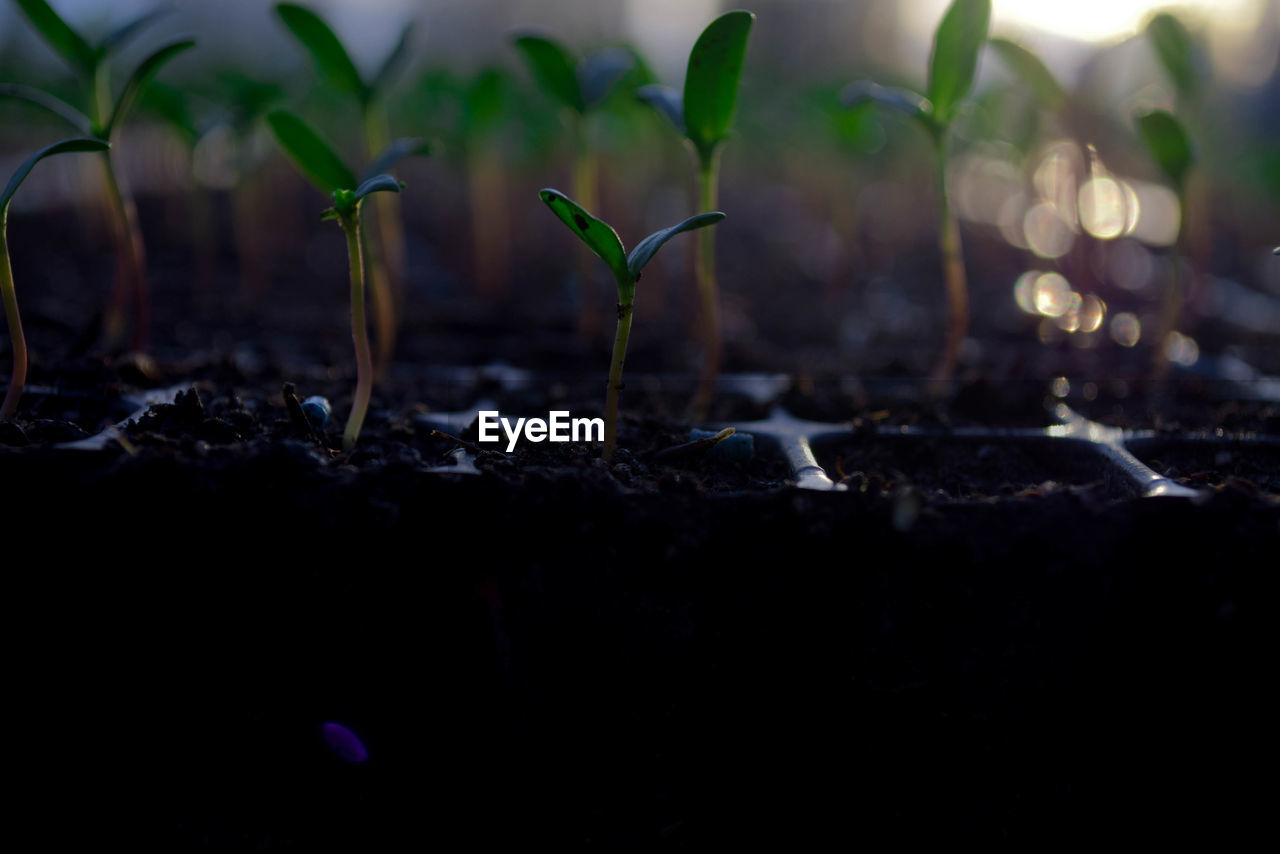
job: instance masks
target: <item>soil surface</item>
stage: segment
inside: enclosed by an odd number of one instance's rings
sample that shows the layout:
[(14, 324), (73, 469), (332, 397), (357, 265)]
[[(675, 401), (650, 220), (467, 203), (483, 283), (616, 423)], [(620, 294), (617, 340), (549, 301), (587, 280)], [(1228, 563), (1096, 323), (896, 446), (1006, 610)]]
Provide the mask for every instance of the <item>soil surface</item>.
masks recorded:
[[(798, 417), (845, 425), (815, 450), (844, 492), (799, 491), (765, 441), (748, 460), (672, 450), (689, 442), (687, 358), (657, 346), (671, 336), (636, 334), (616, 460), (604, 464), (595, 445), (528, 445), (465, 456), (475, 430), (440, 436), (432, 419), (488, 398), (507, 415), (600, 415), (604, 380), (581, 367), (607, 348), (567, 343), (571, 324), (515, 323), (433, 303), (431, 334), (405, 334), (400, 359), (377, 385), (365, 431), (353, 453), (338, 450), (353, 385), (341, 274), (283, 277), (268, 299), (228, 309), (226, 269), (192, 280), (190, 256), (153, 253), (158, 317), (188, 318), (156, 330), (155, 359), (93, 357), (92, 309), (110, 259), (105, 249), (38, 265), (39, 227), (15, 221), (11, 234), (34, 362), (18, 420), (0, 428), (11, 660), (7, 694), (23, 799), (12, 808), (39, 820), (51, 838), (136, 839), (156, 830), (181, 851), (363, 851), (416, 845), (470, 850), (705, 851), (736, 847), (1031, 850), (1194, 841), (1218, 851), (1262, 832), (1268, 735), (1263, 629), (1280, 533), (1275, 447), (1248, 444), (1248, 433), (1278, 433), (1274, 405), (1226, 402), (1185, 382), (1164, 395), (1130, 381), (1054, 394), (1043, 362), (986, 348), (988, 371), (972, 365), (943, 403), (920, 402), (916, 369), (891, 362), (856, 382), (831, 351), (817, 359), (799, 334), (756, 349), (730, 341), (730, 367), (788, 371), (774, 394), (721, 396), (706, 420), (718, 425), (760, 420), (778, 398)], [(1061, 399), (1095, 419), (1158, 433), (1134, 451), (1158, 471), (1203, 491), (1200, 500), (1133, 498), (1090, 458), (1062, 446), (950, 437), (955, 427), (1045, 427)], [(135, 392), (184, 389), (92, 452), (60, 448), (126, 416)], [(283, 386), (331, 400), (334, 419), (320, 429), (289, 410)], [(346, 726), (368, 751), (360, 763), (325, 743), (325, 723)], [(63, 222), (44, 222), (55, 244), (77, 239)], [(883, 437), (894, 427), (929, 429), (934, 438)], [(1243, 437), (1225, 445), (1196, 443), (1218, 430)], [(516, 369), (444, 369), (502, 361)], [(822, 329), (788, 316), (779, 327)]]

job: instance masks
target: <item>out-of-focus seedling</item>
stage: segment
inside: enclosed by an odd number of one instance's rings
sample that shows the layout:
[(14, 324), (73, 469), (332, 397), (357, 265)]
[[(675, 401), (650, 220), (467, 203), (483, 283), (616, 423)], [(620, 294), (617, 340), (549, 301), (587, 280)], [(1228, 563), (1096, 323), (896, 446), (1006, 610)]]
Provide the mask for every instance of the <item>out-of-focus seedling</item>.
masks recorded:
[[(365, 271), (360, 216), (361, 207), (365, 198), (376, 192), (399, 192), (404, 185), (387, 173), (370, 174), (361, 181), (319, 134), (296, 115), (281, 109), (269, 114), (268, 121), (279, 143), (314, 186), (331, 196), (335, 206), (324, 211), (323, 219), (336, 219), (346, 235), (350, 275), (352, 328), (357, 367), (357, 383), (353, 405), (343, 435), (343, 449), (349, 451), (353, 448), (363, 425), (372, 392), (374, 366), (365, 317)], [(373, 169), (388, 168), (394, 157), (374, 164)]]
[[(45, 0), (14, 0), (46, 42), (73, 67), (88, 91), (89, 114), (41, 90), (17, 84), (0, 84), (0, 94), (23, 99), (55, 114), (84, 134), (112, 142), (145, 84), (172, 58), (196, 44), (190, 39), (172, 42), (152, 52), (136, 67), (117, 96), (111, 94), (109, 58), (168, 10), (161, 8), (146, 12), (112, 31), (96, 45), (91, 45), (53, 10)], [(109, 151), (104, 150), (102, 159), (111, 222), (119, 254), (115, 286), (106, 316), (106, 340), (112, 347), (124, 336), (126, 304), (132, 302), (134, 311), (132, 348), (143, 351), (148, 343), (150, 306), (145, 273), (145, 249), (134, 202), (127, 188), (120, 181)]]
[(679, 233), (713, 225), (726, 218), (722, 212), (708, 212), (695, 215), (674, 226), (655, 232), (642, 240), (627, 254), (617, 233), (609, 224), (595, 217), (558, 190), (548, 188), (540, 191), (539, 195), (557, 217), (606, 263), (615, 278), (618, 291), (617, 322), (606, 400), (604, 460), (612, 460), (616, 446), (617, 419), (619, 395), (623, 387), (622, 374), (633, 315), (636, 286), (643, 268), (666, 242)]
[[(413, 32), (412, 22), (405, 25), (396, 44), (368, 82), (361, 76), (344, 45), (329, 25), (316, 13), (299, 4), (281, 3), (275, 7), (278, 16), (310, 54), (319, 73), (334, 90), (353, 99), (361, 115), (367, 157), (376, 164), (389, 156), (396, 159), (408, 152), (392, 153), (399, 141), (391, 141), (388, 120), (384, 104), (386, 94), (406, 64)], [(377, 334), (378, 366), (383, 369), (393, 357), (398, 326), (399, 305), (403, 300), (401, 276), (404, 264), (404, 244), (403, 227), (395, 197), (380, 196), (373, 199), (375, 218), (364, 226), (369, 236), (366, 240)]]
[(931, 375), (933, 389), (940, 392), (954, 376), (961, 347), (968, 331), (969, 301), (959, 226), (948, 199), (946, 174), (949, 132), (960, 107), (972, 88), (980, 50), (987, 37), (991, 8), (990, 0), (953, 0), (936, 30), (930, 63), (927, 96), (903, 89), (883, 86), (870, 81), (856, 81), (844, 89), (842, 99), (849, 107), (868, 100), (906, 114), (918, 121), (933, 141), (937, 160), (938, 200), (940, 219), (939, 249), (942, 259), (949, 310), (949, 319), (942, 353)]
[[(635, 54), (623, 47), (607, 47), (576, 58), (565, 46), (544, 35), (535, 33), (520, 33), (512, 38), (539, 87), (563, 108), (562, 112), (567, 116), (574, 151), (570, 192), (585, 208), (596, 210), (599, 205), (598, 192), (599, 164), (595, 148), (591, 140), (591, 117), (603, 104), (636, 64)], [(579, 314), (579, 333), (588, 340), (593, 338), (599, 324), (590, 275), (583, 264)]]
[[(682, 95), (673, 88), (655, 85), (641, 87), (636, 93), (667, 119), (690, 142), (696, 158), (699, 207), (707, 211), (718, 206), (719, 147), (727, 139), (735, 108), (748, 39), (755, 15), (745, 10), (734, 10), (718, 17), (702, 32), (691, 51)], [(696, 274), (702, 309), (704, 357), (698, 388), (691, 408), (695, 418), (705, 417), (719, 372), (722, 353), (722, 338), (715, 267), (714, 231), (703, 231), (696, 244)]]
[(7, 321), (13, 350), (13, 363), (10, 383), (0, 410), (0, 421), (12, 420), (25, 384), (27, 369), (27, 350), (17, 300), (7, 242), (7, 222), (10, 203), (18, 188), (40, 160), (51, 155), (70, 152), (106, 151), (110, 145), (102, 140), (86, 138), (74, 138), (58, 142), (39, 150), (20, 165), (0, 194), (0, 292)]
[(1179, 204), (1179, 228), (1170, 257), (1171, 269), (1163, 298), (1160, 327), (1155, 338), (1154, 368), (1158, 376), (1168, 365), (1167, 347), (1171, 335), (1176, 332), (1181, 319), (1185, 297), (1181, 271), (1183, 250), (1188, 221), (1188, 174), (1194, 162), (1194, 150), (1182, 125), (1169, 111), (1155, 110), (1135, 117), (1138, 133), (1153, 161), (1173, 185)]

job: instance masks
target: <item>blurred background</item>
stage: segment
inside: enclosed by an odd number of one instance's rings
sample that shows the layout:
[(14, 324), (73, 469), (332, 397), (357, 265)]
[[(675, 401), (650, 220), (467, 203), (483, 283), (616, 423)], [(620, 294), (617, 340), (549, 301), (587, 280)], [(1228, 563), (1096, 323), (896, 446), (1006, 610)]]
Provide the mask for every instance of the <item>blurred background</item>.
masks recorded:
[[(1169, 6), (1142, 0), (994, 0), (991, 32), (1035, 51), (1067, 94), (1048, 100), (986, 48), (972, 99), (957, 121), (949, 149), (948, 191), (961, 222), (973, 315), (961, 376), (1098, 378), (1140, 376), (1149, 368), (1162, 295), (1176, 265), (1188, 284), (1179, 332), (1162, 345), (1176, 369), (1280, 372), (1280, 130), (1280, 0), (1208, 0)], [(584, 263), (574, 238), (540, 205), (538, 188), (570, 189), (575, 159), (589, 149), (599, 171), (597, 214), (614, 225), (627, 245), (694, 212), (693, 161), (678, 135), (633, 94), (645, 82), (681, 86), (689, 49), (706, 22), (733, 5), (697, 0), (312, 0), (369, 80), (413, 21), (406, 61), (387, 86), (384, 113), (390, 135), (431, 139), (434, 154), (401, 162), (404, 321), (395, 356), (403, 364), (458, 364), (502, 360), (523, 368), (604, 371), (612, 330), (613, 286), (602, 263)], [(912, 120), (866, 105), (847, 110), (837, 95), (861, 77), (923, 91), (932, 35), (946, 0), (762, 0), (747, 7), (756, 13), (732, 137), (723, 149), (718, 255), (729, 369), (860, 375), (925, 376), (940, 350), (947, 313), (939, 259), (936, 164), (929, 140)], [(199, 45), (164, 68), (115, 148), (141, 211), (154, 290), (156, 354), (234, 349), (298, 354), (338, 364), (349, 362), (345, 244), (335, 226), (318, 218), (328, 201), (303, 181), (266, 131), (265, 111), (284, 106), (318, 125), (354, 165), (368, 162), (357, 105), (329, 86), (265, 0), (181, 1), (114, 61), (116, 86), (147, 51), (178, 35), (195, 35)], [(35, 347), (52, 346), (87, 323), (110, 286), (113, 248), (93, 198), (100, 180), (89, 158), (63, 157), (44, 163), (15, 199), (10, 219), (15, 271)], [(639, 291), (629, 370), (693, 371), (699, 354), (690, 242), (675, 241), (647, 270)], [(608, 46), (632, 46), (637, 61), (603, 105), (578, 125), (534, 80), (511, 40), (526, 29), (553, 36), (578, 57)], [(68, 68), (8, 0), (0, 3), (0, 81), (39, 86), (74, 103), (86, 97)], [(1139, 142), (1133, 116), (1157, 107), (1180, 118), (1197, 154), (1183, 203)], [(35, 147), (72, 134), (33, 107), (0, 98), (0, 173), (6, 175)], [(1193, 38), (1194, 85), (1179, 87), (1143, 30), (1161, 8), (1176, 15)], [(92, 40), (154, 5), (147, 0), (56, 0), (51, 5)]]

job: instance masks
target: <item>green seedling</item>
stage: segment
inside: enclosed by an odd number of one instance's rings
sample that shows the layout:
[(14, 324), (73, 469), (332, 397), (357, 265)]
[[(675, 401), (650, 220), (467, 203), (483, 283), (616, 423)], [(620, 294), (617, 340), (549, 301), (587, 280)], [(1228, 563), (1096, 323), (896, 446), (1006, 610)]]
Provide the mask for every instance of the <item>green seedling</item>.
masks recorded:
[(605, 262), (614, 276), (618, 289), (617, 322), (606, 400), (604, 459), (610, 461), (615, 453), (619, 394), (623, 387), (622, 374), (633, 315), (636, 286), (643, 268), (666, 242), (679, 233), (713, 225), (726, 218), (722, 212), (707, 212), (693, 216), (674, 226), (655, 232), (642, 240), (627, 254), (617, 233), (610, 225), (595, 217), (558, 190), (548, 188), (540, 191), (539, 196), (559, 219)]
[[(747, 11), (735, 10), (718, 17), (702, 32), (691, 51), (682, 94), (669, 87), (655, 85), (642, 87), (636, 93), (667, 119), (689, 142), (696, 158), (699, 207), (707, 211), (718, 206), (718, 180), (720, 147), (728, 137), (735, 108), (749, 34), (756, 15)], [(715, 267), (714, 232), (704, 231), (696, 243), (696, 275), (702, 310), (704, 357), (698, 388), (691, 408), (696, 418), (705, 417), (719, 372), (722, 353), (722, 338)]]
[[(578, 58), (558, 42), (541, 34), (523, 33), (514, 37), (513, 43), (525, 60), (531, 74), (542, 90), (559, 104), (568, 119), (574, 150), (570, 192), (587, 209), (598, 209), (599, 162), (591, 138), (590, 118), (603, 104), (636, 64), (635, 55), (624, 47), (605, 48)], [(590, 279), (584, 270), (583, 281), (584, 285), (579, 316), (579, 332), (587, 339), (593, 338), (598, 322), (591, 290), (585, 286)]]
[[(367, 83), (357, 69), (344, 45), (329, 25), (309, 8), (291, 3), (280, 3), (275, 6), (276, 14), (310, 54), (321, 77), (335, 90), (353, 100), (361, 115), (366, 156), (376, 163), (389, 155), (398, 158), (402, 154), (393, 154), (388, 120), (384, 104), (386, 95), (406, 64), (413, 33), (412, 21), (405, 25), (395, 46)], [(374, 199), (374, 221), (365, 225), (368, 236), (365, 249), (368, 255), (377, 333), (378, 364), (381, 370), (390, 362), (394, 354), (400, 304), (403, 300), (402, 274), (405, 254), (402, 220), (394, 196), (379, 196)]]
[[(18, 84), (0, 84), (0, 94), (25, 100), (43, 108), (71, 124), (83, 134), (112, 142), (146, 83), (155, 76), (164, 64), (196, 43), (189, 39), (172, 42), (152, 52), (136, 67), (117, 96), (111, 94), (109, 58), (168, 10), (163, 8), (146, 12), (112, 31), (96, 45), (91, 45), (53, 10), (45, 0), (14, 0), (46, 42), (74, 69), (88, 91), (89, 114), (41, 90)], [(109, 151), (103, 150), (102, 160), (109, 216), (120, 257), (112, 298), (107, 310), (106, 335), (109, 346), (114, 346), (124, 335), (126, 304), (132, 301), (134, 312), (133, 349), (145, 350), (149, 332), (150, 309), (145, 270), (145, 248), (133, 197), (119, 179)]]
[(1181, 319), (1184, 294), (1181, 271), (1181, 261), (1187, 228), (1188, 210), (1188, 174), (1194, 162), (1194, 150), (1182, 125), (1169, 111), (1155, 110), (1135, 117), (1138, 133), (1152, 160), (1173, 186), (1178, 200), (1180, 217), (1179, 228), (1171, 253), (1171, 270), (1163, 298), (1160, 325), (1155, 338), (1154, 369), (1159, 376), (1167, 367), (1166, 345), (1169, 337), (1176, 331)]
[(332, 146), (299, 117), (286, 111), (276, 110), (268, 115), (268, 121), (278, 142), (312, 184), (332, 198), (334, 205), (323, 212), (322, 218), (337, 220), (346, 235), (350, 276), (352, 328), (357, 368), (357, 383), (353, 405), (343, 433), (343, 449), (349, 451), (354, 447), (366, 415), (372, 391), (374, 368), (365, 315), (365, 266), (360, 217), (361, 207), (366, 197), (378, 192), (399, 192), (405, 185), (381, 170), (412, 150), (417, 140), (404, 140), (401, 146), (390, 146), (399, 154), (379, 160), (361, 180), (335, 152)]
[(961, 106), (972, 89), (980, 50), (987, 37), (991, 8), (990, 0), (953, 0), (936, 30), (930, 62), (927, 96), (905, 89), (882, 86), (870, 81), (856, 81), (844, 89), (842, 100), (849, 107), (868, 101), (910, 116), (922, 126), (933, 142), (937, 164), (938, 200), (940, 219), (939, 247), (942, 260), (949, 311), (949, 320), (942, 353), (931, 375), (933, 390), (942, 391), (954, 376), (961, 347), (969, 329), (969, 300), (959, 225), (948, 201), (946, 172), (950, 131)]
[(39, 161), (52, 155), (71, 152), (106, 151), (110, 144), (98, 139), (75, 138), (64, 140), (39, 150), (20, 165), (0, 194), (0, 290), (13, 349), (13, 364), (10, 384), (0, 409), (0, 421), (12, 420), (25, 384), (27, 369), (27, 350), (17, 300), (7, 242), (7, 222), (10, 203), (18, 188)]

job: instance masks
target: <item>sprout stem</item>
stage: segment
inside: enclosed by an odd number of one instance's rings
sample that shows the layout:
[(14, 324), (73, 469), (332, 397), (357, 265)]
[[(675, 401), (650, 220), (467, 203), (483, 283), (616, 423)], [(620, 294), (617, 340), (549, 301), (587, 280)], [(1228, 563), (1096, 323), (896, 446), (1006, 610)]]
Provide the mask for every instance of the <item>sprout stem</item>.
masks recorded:
[(947, 187), (945, 135), (941, 135), (938, 144), (939, 160), (939, 199), (940, 221), (939, 246), (949, 309), (948, 323), (942, 352), (931, 376), (931, 390), (936, 395), (944, 394), (956, 371), (961, 347), (968, 332), (969, 318), (968, 292), (959, 225), (949, 203)]
[[(571, 181), (571, 193), (579, 205), (590, 211), (598, 211), (598, 163), (590, 144), (588, 120), (586, 116), (575, 115), (573, 120), (575, 129), (575, 150)], [(580, 302), (577, 330), (580, 340), (594, 342), (601, 322), (597, 306), (598, 294), (595, 263), (591, 251), (584, 246), (579, 251)]]
[(13, 364), (10, 384), (0, 410), (0, 421), (11, 420), (16, 411), (18, 402), (24, 387), (27, 371), (27, 349), (18, 307), (7, 242), (7, 205), (0, 212), (0, 287), (13, 350)]
[[(384, 372), (393, 358), (398, 330), (398, 318), (403, 300), (403, 290), (400, 275), (403, 264), (403, 237), (396, 197), (386, 194), (377, 194), (373, 197), (374, 209), (373, 224), (365, 223), (365, 250), (368, 257), (371, 297), (374, 311), (377, 347), (377, 366), (379, 373)], [(385, 111), (374, 103), (364, 110), (365, 140), (369, 157), (373, 158), (387, 146), (389, 134)]]
[(605, 461), (612, 461), (616, 446), (617, 424), (620, 392), (623, 388), (622, 375), (634, 309), (634, 283), (629, 287), (630, 293), (623, 293), (629, 289), (619, 286), (621, 302), (617, 306), (618, 323), (615, 336), (606, 401), (605, 434), (605, 442), (602, 456)]
[(121, 186), (109, 152), (103, 152), (104, 179), (112, 226), (119, 256), (116, 279), (107, 313), (106, 330), (108, 347), (113, 346), (122, 338), (125, 323), (126, 303), (132, 301), (134, 311), (133, 350), (144, 351), (148, 343), (150, 320), (150, 306), (145, 277), (145, 250), (136, 207), (132, 197)]
[(339, 221), (347, 238), (351, 291), (352, 331), (356, 354), (357, 372), (357, 383), (355, 397), (343, 436), (343, 450), (350, 451), (354, 446), (363, 424), (371, 397), (373, 377), (373, 362), (366, 325), (363, 245), (359, 217), (358, 205), (353, 211), (339, 214)]
[[(691, 406), (691, 413), (696, 421), (705, 418), (718, 377), (722, 355), (722, 337), (715, 263), (715, 230), (708, 228), (699, 231), (695, 247), (697, 286), (701, 301), (704, 357), (697, 390)], [(709, 155), (699, 157), (698, 183), (700, 212), (715, 211), (718, 206), (718, 177), (719, 161), (717, 148)]]

